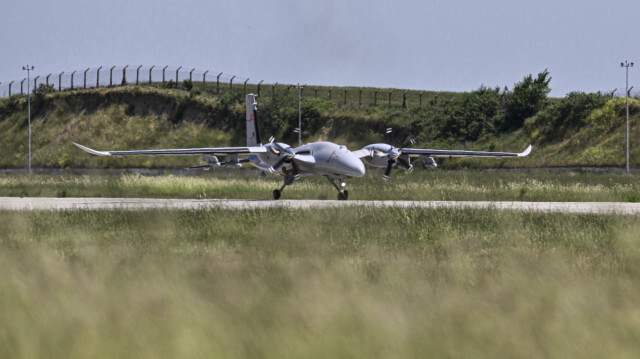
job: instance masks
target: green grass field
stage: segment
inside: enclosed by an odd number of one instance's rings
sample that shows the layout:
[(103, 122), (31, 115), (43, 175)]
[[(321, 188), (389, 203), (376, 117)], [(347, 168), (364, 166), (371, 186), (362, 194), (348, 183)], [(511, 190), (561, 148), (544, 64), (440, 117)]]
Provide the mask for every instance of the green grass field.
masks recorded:
[[(370, 169), (364, 177), (346, 180), (350, 199), (375, 200), (486, 200), (521, 201), (626, 201), (637, 202), (640, 195), (640, 175), (635, 175), (568, 172), (557, 173), (546, 171), (497, 172), (473, 170), (427, 170), (417, 169), (412, 173), (394, 171), (389, 181), (382, 180), (382, 171)], [(0, 196), (67, 197), (145, 197), (168, 198), (202, 198), (271, 199), (272, 191), (282, 185), (281, 177), (273, 175), (259, 181), (257, 172), (252, 170), (226, 170), (205, 173), (198, 176), (145, 176), (129, 174), (95, 175), (0, 175)], [(326, 179), (318, 176), (300, 179), (284, 190), (283, 199), (336, 199), (336, 191)]]
[(531, 357), (631, 358), (640, 356), (640, 287), (637, 283), (640, 272), (639, 216), (547, 214), (488, 210), (437, 209), (376, 209), (356, 207), (307, 211), (279, 209), (245, 211), (203, 210), (0, 212), (0, 358), (184, 358), (237, 357), (289, 358), (310, 357), (445, 357), (462, 358)]

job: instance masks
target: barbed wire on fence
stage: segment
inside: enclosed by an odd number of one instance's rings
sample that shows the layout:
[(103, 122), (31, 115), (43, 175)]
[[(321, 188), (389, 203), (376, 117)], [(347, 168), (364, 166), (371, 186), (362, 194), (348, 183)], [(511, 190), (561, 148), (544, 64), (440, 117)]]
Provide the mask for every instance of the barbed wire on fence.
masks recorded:
[[(137, 85), (148, 85), (171, 84), (178, 87), (187, 80), (193, 83), (203, 83), (208, 89), (217, 93), (222, 93), (240, 86), (246, 91), (249, 84), (252, 91), (260, 92), (264, 95), (275, 96), (276, 88), (288, 91), (298, 86), (275, 83), (269, 84), (243, 77), (218, 71), (202, 70), (180, 66), (137, 65), (133, 66), (104, 66), (32, 76), (28, 85), (27, 78), (8, 82), (0, 82), (0, 98), (26, 94), (28, 90), (35, 91), (41, 84), (50, 85), (54, 90), (59, 91), (112, 87), (132, 84)], [(301, 91), (303, 98), (320, 97), (326, 98), (336, 105), (401, 107), (408, 108), (409, 106), (430, 107), (442, 105), (444, 101), (451, 101), (455, 94), (412, 90), (353, 87), (308, 86), (304, 84)], [(600, 93), (614, 97), (625, 97), (624, 88)], [(630, 91), (630, 97), (640, 98), (640, 89)]]
[(26, 95), (27, 88), (36, 89), (41, 84), (51, 85), (56, 91), (120, 86), (127, 84), (152, 84), (172, 82), (180, 83), (187, 79), (193, 82), (214, 83), (220, 84), (245, 83), (250, 79), (219, 72), (198, 70), (194, 68), (188, 69), (181, 66), (148, 66), (142, 65), (134, 66), (124, 65), (126, 66), (97, 67), (71, 71), (66, 71), (44, 75), (37, 75), (30, 78), (31, 84), (26, 84), (27, 78), (13, 81), (0, 83), (0, 97), (9, 97), (15, 95)]
[[(25, 96), (28, 90), (35, 91), (41, 84), (50, 85), (54, 91), (60, 91), (112, 87), (132, 84), (141, 85), (147, 84), (156, 86), (162, 84), (169, 84), (173, 83), (172, 87), (183, 87), (184, 81), (188, 80), (194, 83), (203, 83), (208, 91), (220, 93), (239, 88), (256, 92), (264, 96), (274, 96), (276, 90), (289, 92), (293, 89), (297, 89), (297, 85), (280, 84), (276, 82), (272, 84), (264, 84), (263, 80), (250, 82), (249, 78), (239, 76), (218, 71), (201, 70), (179, 66), (135, 65), (137, 66), (124, 65), (126, 66), (103, 66), (43, 75), (32, 76), (28, 85), (27, 78), (6, 83), (0, 83), (0, 97)], [(336, 105), (371, 106), (408, 107), (408, 97), (413, 104), (421, 106), (427, 103), (426, 91), (412, 90), (408, 96), (409, 90), (350, 87), (305, 86), (300, 90), (303, 98), (320, 97), (326, 98)], [(438, 92), (431, 92), (431, 102), (438, 101)]]

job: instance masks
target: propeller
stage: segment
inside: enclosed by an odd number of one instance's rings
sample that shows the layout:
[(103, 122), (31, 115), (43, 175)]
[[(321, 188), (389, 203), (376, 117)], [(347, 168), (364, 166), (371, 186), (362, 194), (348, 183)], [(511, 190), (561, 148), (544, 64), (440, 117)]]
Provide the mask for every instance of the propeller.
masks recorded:
[(387, 151), (379, 151), (388, 157), (387, 166), (384, 173), (383, 178), (384, 180), (388, 180), (390, 174), (393, 167), (398, 163), (398, 159), (400, 155), (400, 152), (395, 147), (391, 146), (390, 147)]
[(272, 167), (275, 172), (285, 163), (292, 163), (295, 172), (298, 173), (297, 165), (292, 160), (297, 154), (306, 155), (311, 154), (311, 150), (294, 151), (290, 146), (284, 147), (283, 144), (274, 141), (273, 136), (269, 142), (273, 145), (269, 148), (273, 153), (281, 157), (277, 163)]

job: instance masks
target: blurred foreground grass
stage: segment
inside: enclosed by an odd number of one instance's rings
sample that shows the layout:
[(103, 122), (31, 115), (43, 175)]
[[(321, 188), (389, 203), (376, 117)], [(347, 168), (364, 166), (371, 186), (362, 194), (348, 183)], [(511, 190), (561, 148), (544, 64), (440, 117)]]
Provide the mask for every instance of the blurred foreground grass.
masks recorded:
[(357, 208), (298, 211), (282, 208), (246, 211), (202, 210), (0, 212), (0, 358), (158, 358), (241, 357), (288, 358), (311, 357), (455, 357), (459, 358), (534, 357), (638, 357), (640, 353), (640, 285), (639, 216), (553, 214), (461, 209), (381, 209)]
[[(347, 186), (351, 199), (370, 200), (488, 200), (521, 201), (619, 201), (638, 202), (640, 197), (640, 175), (606, 174), (575, 172), (526, 171), (518, 172), (497, 172), (474, 170), (427, 170), (417, 169), (411, 173), (395, 170), (389, 181), (382, 181), (382, 171), (370, 169), (364, 177), (347, 179)], [(133, 174), (84, 175), (0, 175), (0, 196), (43, 197), (144, 197), (167, 198), (198, 198), (271, 199), (273, 190), (283, 185), (281, 177), (273, 175), (259, 181), (257, 170), (224, 170), (189, 176), (162, 175), (158, 176), (145, 176)], [(324, 177), (314, 176), (299, 179), (284, 191), (282, 199), (336, 199), (336, 191)]]

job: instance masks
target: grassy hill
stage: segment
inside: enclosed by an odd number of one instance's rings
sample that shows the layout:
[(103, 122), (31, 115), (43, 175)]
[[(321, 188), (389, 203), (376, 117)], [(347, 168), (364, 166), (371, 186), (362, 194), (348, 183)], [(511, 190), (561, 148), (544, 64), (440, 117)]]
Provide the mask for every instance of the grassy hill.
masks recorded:
[[(411, 141), (418, 147), (513, 151), (521, 151), (531, 142), (535, 149), (529, 157), (522, 159), (450, 159), (438, 161), (443, 167), (625, 166), (625, 99), (583, 94), (571, 94), (563, 99), (549, 99), (543, 107), (516, 128), (501, 128), (499, 121), (506, 94), (497, 90), (481, 88), (469, 93), (406, 92), (407, 107), (403, 105), (405, 91), (401, 90), (306, 87), (303, 93), (303, 141), (328, 140), (345, 144), (352, 150), (376, 142), (389, 142), (396, 146), (411, 146)], [(198, 158), (154, 157), (103, 158), (89, 155), (72, 146), (72, 142), (79, 142), (98, 149), (137, 149), (244, 145), (244, 93), (258, 90), (240, 88), (220, 94), (196, 85), (190, 86), (131, 86), (58, 92), (41, 91), (32, 97), (32, 167), (182, 167), (197, 164)], [(281, 85), (277, 87), (263, 86), (259, 105), (263, 138), (276, 137), (279, 141), (297, 144), (297, 89)], [(0, 100), (0, 167), (25, 167), (27, 162), (27, 98), (15, 97)], [(640, 102), (631, 100), (631, 166), (640, 166), (640, 126)], [(391, 136), (384, 135), (387, 127), (394, 128)]]

